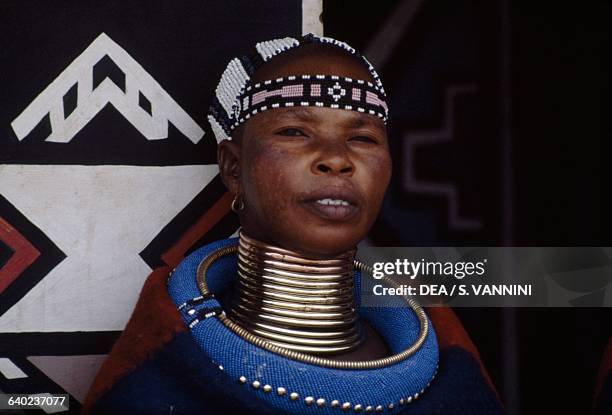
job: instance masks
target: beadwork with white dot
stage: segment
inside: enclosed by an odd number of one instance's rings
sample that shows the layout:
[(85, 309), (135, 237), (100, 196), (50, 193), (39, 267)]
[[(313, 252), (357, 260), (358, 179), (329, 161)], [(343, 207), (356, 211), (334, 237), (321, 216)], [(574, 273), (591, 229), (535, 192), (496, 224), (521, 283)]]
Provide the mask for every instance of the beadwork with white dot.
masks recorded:
[(231, 131), (251, 116), (264, 111), (281, 107), (290, 107), (295, 105), (296, 100), (301, 107), (315, 106), (336, 109), (354, 110), (381, 118), (386, 123), (388, 116), (388, 110), (384, 95), (377, 86), (369, 82), (357, 82), (351, 78), (345, 78), (337, 76), (317, 75), (316, 77), (307, 79), (303, 76), (296, 80), (296, 76), (290, 76), (260, 83), (247, 87), (244, 93), (237, 97), (237, 102), (241, 102), (242, 106), (235, 106), (234, 121), (230, 127)]
[[(328, 402), (325, 398), (306, 394), (302, 395), (295, 391), (290, 392), (288, 395), (289, 400), (296, 403), (301, 402), (305, 405), (314, 409), (327, 407), (336, 408), (341, 408), (344, 412), (359, 413), (363, 412), (367, 414), (388, 412), (392, 413), (397, 406), (404, 406), (418, 399), (430, 385), (439, 370), (437, 366), (431, 380), (428, 383), (426, 387), (415, 393), (406, 397), (401, 397), (396, 401), (383, 404), (367, 404), (350, 402), (337, 399), (333, 399)], [(259, 390), (266, 394), (270, 393), (274, 388), (271, 384), (266, 384), (261, 388), (262, 382), (259, 380), (254, 380), (249, 383), (245, 376), (238, 377), (238, 383), (244, 385), (250, 384), (254, 390)], [(287, 389), (281, 385), (275, 388), (277, 398), (285, 398), (287, 395)], [(304, 397), (300, 402), (300, 396)]]

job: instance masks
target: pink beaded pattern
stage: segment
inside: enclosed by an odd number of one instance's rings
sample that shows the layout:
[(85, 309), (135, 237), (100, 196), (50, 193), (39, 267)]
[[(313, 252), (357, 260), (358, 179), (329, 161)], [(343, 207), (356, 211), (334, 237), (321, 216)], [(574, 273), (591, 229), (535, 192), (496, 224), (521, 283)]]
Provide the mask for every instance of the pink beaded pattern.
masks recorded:
[(384, 94), (377, 85), (367, 81), (331, 75), (302, 75), (284, 77), (273, 80), (268, 80), (248, 86), (240, 96), (234, 108), (232, 130), (253, 116), (269, 109), (303, 106), (327, 107), (337, 109), (351, 110), (378, 117), (386, 123), (388, 116), (388, 109)]

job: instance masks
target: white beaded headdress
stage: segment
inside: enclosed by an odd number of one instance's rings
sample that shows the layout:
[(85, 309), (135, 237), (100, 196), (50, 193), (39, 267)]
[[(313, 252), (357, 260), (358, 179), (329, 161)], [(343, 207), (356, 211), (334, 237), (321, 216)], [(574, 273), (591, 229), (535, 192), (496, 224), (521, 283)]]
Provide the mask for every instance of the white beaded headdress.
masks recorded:
[[(210, 108), (208, 118), (213, 132), (218, 142), (231, 138), (231, 131), (245, 121), (260, 112), (275, 108), (297, 106), (316, 106), (352, 110), (380, 117), (386, 123), (388, 116), (388, 109), (385, 102), (386, 96), (379, 76), (367, 59), (346, 43), (330, 38), (309, 34), (297, 39), (289, 37), (261, 42), (255, 45), (255, 51), (252, 55), (235, 58), (230, 61), (222, 75)], [(320, 43), (332, 45), (361, 60), (370, 73), (374, 82), (330, 75), (322, 75), (310, 74), (284, 77), (252, 84), (249, 78), (260, 66), (274, 57), (294, 48), (311, 43)]]

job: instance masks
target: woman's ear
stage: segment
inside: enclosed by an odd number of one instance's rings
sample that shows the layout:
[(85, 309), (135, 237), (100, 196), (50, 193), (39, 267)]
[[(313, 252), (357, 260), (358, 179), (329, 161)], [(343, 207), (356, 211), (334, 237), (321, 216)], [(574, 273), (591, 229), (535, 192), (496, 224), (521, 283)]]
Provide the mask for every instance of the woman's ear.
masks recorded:
[(238, 195), (242, 193), (240, 181), (240, 147), (236, 142), (229, 140), (224, 140), (219, 143), (217, 151), (218, 162), (221, 178), (224, 184), (233, 195)]

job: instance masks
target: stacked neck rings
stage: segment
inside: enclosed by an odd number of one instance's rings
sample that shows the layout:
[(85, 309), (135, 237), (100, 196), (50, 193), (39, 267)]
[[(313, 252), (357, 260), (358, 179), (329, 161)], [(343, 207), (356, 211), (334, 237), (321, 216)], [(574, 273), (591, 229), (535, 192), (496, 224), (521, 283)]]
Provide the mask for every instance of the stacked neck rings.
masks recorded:
[(307, 259), (297, 253), (262, 243), (250, 238), (241, 231), (238, 248), (238, 274), (236, 294), (228, 314), (231, 319), (242, 327), (276, 345), (286, 349), (315, 354), (337, 354), (355, 349), (363, 340), (353, 294), (353, 269), (354, 249), (333, 259), (319, 260)]

